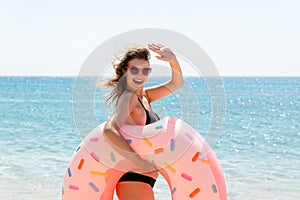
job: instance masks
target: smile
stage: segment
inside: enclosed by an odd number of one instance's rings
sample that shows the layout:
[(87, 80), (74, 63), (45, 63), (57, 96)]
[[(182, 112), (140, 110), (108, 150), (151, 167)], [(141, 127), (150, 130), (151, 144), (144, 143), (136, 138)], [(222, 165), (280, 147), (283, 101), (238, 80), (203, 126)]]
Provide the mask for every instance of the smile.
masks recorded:
[(134, 83), (139, 85), (143, 83), (145, 81), (137, 79), (133, 79), (133, 81)]

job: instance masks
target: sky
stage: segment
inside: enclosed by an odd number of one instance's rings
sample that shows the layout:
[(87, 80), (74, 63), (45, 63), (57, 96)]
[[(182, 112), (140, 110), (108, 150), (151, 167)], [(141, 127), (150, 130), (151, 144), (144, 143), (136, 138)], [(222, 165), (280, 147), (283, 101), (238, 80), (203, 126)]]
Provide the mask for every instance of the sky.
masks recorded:
[(201, 46), (212, 60), (221, 76), (300, 76), (300, 2), (296, 0), (253, 0), (249, 1), (233, 0), (184, 0), (156, 0), (146, 1), (136, 0), (120, 1), (112, 0), (104, 1), (54, 0), (50, 1), (30, 0), (25, 1), (17, 0), (6, 1), (0, 0), (0, 76), (76, 76), (80, 68), (91, 52), (105, 41), (121, 33), (142, 28), (160, 28), (175, 31), (188, 37)]

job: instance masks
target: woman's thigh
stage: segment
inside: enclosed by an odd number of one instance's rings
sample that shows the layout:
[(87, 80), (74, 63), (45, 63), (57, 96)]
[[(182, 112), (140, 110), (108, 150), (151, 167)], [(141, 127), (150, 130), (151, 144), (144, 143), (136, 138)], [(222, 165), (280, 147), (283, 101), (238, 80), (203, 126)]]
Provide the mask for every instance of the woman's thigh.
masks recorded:
[(125, 182), (119, 182), (116, 187), (116, 192), (119, 199), (120, 200), (139, 200), (143, 199), (144, 200), (154, 200), (154, 194), (152, 188), (149, 184), (141, 182), (133, 182), (127, 181)]

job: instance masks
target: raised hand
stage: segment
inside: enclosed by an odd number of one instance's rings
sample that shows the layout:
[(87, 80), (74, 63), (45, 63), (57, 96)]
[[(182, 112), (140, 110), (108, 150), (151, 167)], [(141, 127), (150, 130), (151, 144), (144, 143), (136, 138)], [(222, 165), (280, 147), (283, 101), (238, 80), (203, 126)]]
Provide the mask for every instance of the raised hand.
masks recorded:
[(159, 54), (159, 56), (155, 56), (157, 59), (168, 62), (171, 62), (176, 60), (176, 56), (172, 50), (168, 48), (161, 44), (148, 44), (148, 48), (152, 51), (158, 54)]

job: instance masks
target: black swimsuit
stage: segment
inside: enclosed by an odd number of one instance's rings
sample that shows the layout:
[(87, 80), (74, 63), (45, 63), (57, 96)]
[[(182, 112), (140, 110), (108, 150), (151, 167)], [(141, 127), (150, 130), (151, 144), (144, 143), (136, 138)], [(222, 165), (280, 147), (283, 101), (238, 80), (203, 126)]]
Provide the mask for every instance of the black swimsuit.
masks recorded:
[(159, 120), (159, 119), (158, 115), (154, 112), (152, 110), (152, 112), (146, 109), (141, 100), (138, 98), (139, 101), (143, 107), (146, 113), (146, 125), (153, 123)]
[[(149, 184), (152, 188), (157, 180), (153, 178), (152, 177), (141, 174), (134, 172), (130, 171), (126, 173), (119, 179), (119, 182), (125, 182), (129, 181), (138, 182), (143, 182)], [(146, 125), (153, 123), (159, 120), (159, 118), (157, 114), (152, 111), (152, 112), (146, 109), (141, 100), (138, 98), (139, 101), (143, 107), (146, 113)]]

